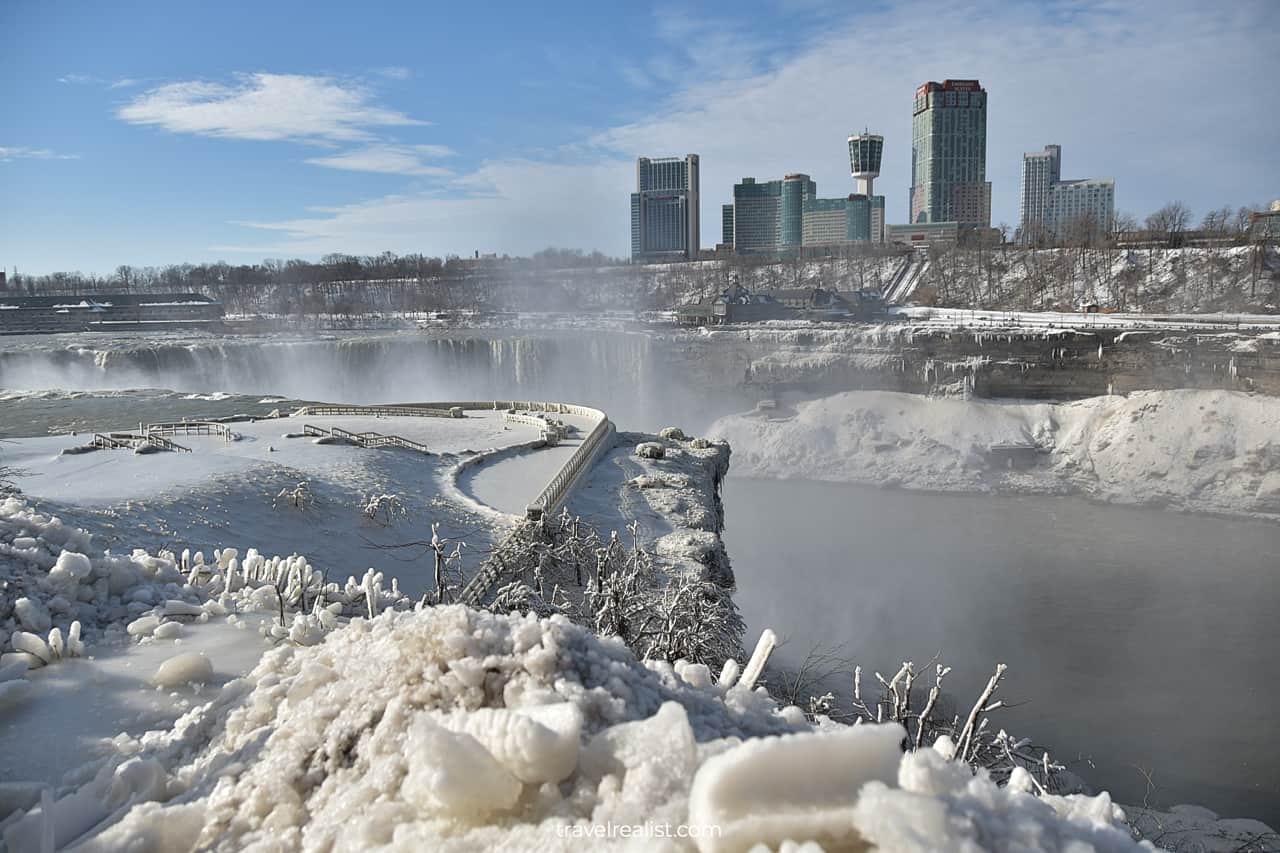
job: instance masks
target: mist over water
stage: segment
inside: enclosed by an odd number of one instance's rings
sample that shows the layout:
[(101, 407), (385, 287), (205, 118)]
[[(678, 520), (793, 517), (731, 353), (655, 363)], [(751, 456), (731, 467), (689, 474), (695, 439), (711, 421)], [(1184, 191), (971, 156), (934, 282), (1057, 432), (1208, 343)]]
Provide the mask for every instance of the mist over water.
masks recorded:
[(672, 350), (641, 333), (585, 331), (475, 332), (436, 336), (414, 333), (352, 334), (317, 337), (162, 339), (141, 337), (117, 339), (106, 336), (46, 336), (0, 352), (0, 388), (108, 390), (158, 388), (191, 393), (224, 392), (362, 404), (437, 400), (544, 399), (601, 406), (626, 429), (659, 429), (678, 416), (699, 429), (723, 412), (746, 408), (755, 400), (733, 387), (695, 387), (668, 358)]
[[(745, 481), (731, 476), (725, 487), (726, 537), (751, 635), (768, 626), (792, 638), (783, 655), (802, 653), (815, 643), (847, 643), (851, 656), (868, 670), (890, 670), (909, 658), (922, 668), (937, 655), (955, 668), (946, 684), (960, 701), (972, 698), (997, 661), (1011, 665), (1002, 696), (1027, 703), (992, 720), (1019, 735), (1032, 737), (1065, 763), (1088, 754), (1096, 766), (1072, 765), (1090, 783), (1112, 790), (1121, 801), (1141, 802), (1146, 788), (1134, 765), (1154, 771), (1156, 805), (1197, 801), (1228, 814), (1280, 820), (1280, 762), (1271, 732), (1279, 694), (1268, 649), (1278, 598), (1268, 580), (1280, 539), (1277, 526), (1087, 504), (1075, 499), (932, 495), (793, 481)], [(271, 411), (309, 401), (364, 403), (436, 400), (540, 399), (576, 402), (604, 408), (623, 431), (677, 425), (697, 435), (718, 416), (747, 409), (768, 393), (743, 387), (741, 368), (731, 358), (700, 374), (678, 340), (624, 331), (475, 331), (440, 334), (338, 334), (313, 337), (49, 336), (7, 341), (0, 355), (0, 436), (117, 429), (143, 420)]]
[(1270, 631), (1280, 598), (1273, 580), (1280, 528), (1270, 524), (1094, 504), (1076, 498), (939, 495), (816, 482), (730, 479), (725, 484), (726, 542), (738, 582), (736, 599), (753, 634), (769, 626), (788, 639), (781, 656), (799, 660), (816, 644), (843, 645), (852, 663), (887, 675), (908, 659), (924, 670), (936, 658), (955, 668), (944, 682), (966, 712), (999, 661), (1011, 666), (998, 696), (1015, 707), (992, 714), (992, 724), (1036, 741), (1095, 786), (1108, 789), (1121, 802), (1141, 804), (1147, 789), (1138, 767), (1153, 773), (1152, 804), (1198, 803), (1228, 815), (1253, 817), (1274, 823), (1280, 815), (1280, 753), (1275, 748), (1276, 667)]

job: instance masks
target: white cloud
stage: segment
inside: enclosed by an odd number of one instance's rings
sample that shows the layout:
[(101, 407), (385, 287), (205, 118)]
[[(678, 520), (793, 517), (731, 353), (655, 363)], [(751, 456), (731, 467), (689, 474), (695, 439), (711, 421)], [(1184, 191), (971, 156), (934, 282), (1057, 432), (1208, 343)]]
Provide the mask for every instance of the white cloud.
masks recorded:
[(87, 85), (102, 86), (112, 89), (128, 88), (140, 84), (138, 80), (131, 78), (120, 78), (113, 80), (108, 80), (92, 75), (80, 73), (70, 73), (57, 78), (60, 83), (75, 85)]
[(58, 154), (47, 148), (15, 147), (6, 147), (0, 146), (0, 162), (8, 162), (19, 159), (34, 159), (47, 160), (54, 159), (63, 160), (80, 159), (80, 154)]
[(313, 210), (316, 215), (286, 221), (240, 223), (281, 235), (272, 245), (212, 247), (216, 250), (284, 256), (316, 256), (332, 251), (374, 253), (389, 250), (401, 253), (466, 254), (474, 250), (527, 254), (548, 246), (614, 246), (618, 232), (627, 228), (627, 194), (635, 173), (626, 161), (612, 160), (576, 165), (556, 165), (520, 159), (486, 164), (452, 184), (453, 196), (426, 193), (388, 196), (357, 204)]
[[(932, 79), (978, 77), (989, 92), (987, 172), (993, 184), (994, 219), (1017, 224), (1021, 153), (1054, 142), (1063, 144), (1064, 177), (1116, 177), (1118, 208), (1143, 214), (1177, 197), (1198, 209), (1247, 202), (1276, 190), (1254, 188), (1276, 170), (1266, 142), (1280, 134), (1276, 112), (1263, 107), (1252, 81), (1280, 76), (1273, 0), (1253, 0), (1218, 9), (1190, 2), (1122, 5), (1103, 0), (1086, 0), (1047, 10), (1042, 4), (1016, 1), (947, 7), (913, 1), (844, 20), (795, 54), (777, 62), (753, 55), (754, 43), (700, 47), (704, 57), (741, 48), (744, 54), (735, 66), (764, 68), (755, 74), (715, 73), (711, 60), (703, 61), (704, 77), (674, 92), (662, 111), (595, 135), (593, 144), (625, 156), (700, 153), (705, 245), (718, 241), (719, 205), (731, 200), (732, 184), (742, 177), (775, 178), (796, 170), (810, 173), (825, 197), (852, 192), (845, 137), (866, 127), (886, 137), (884, 165), (876, 190), (886, 196), (890, 221), (905, 221), (910, 177), (912, 95), (917, 84)], [(686, 17), (674, 14), (662, 30), (675, 42), (701, 30)]]
[(825, 197), (852, 192), (845, 137), (866, 127), (887, 137), (884, 164), (876, 190), (886, 196), (890, 222), (905, 221), (910, 173), (912, 96), (917, 84), (931, 79), (978, 77), (990, 93), (987, 165), (993, 188), (993, 221), (1017, 224), (1021, 152), (1060, 142), (1066, 177), (1116, 177), (1118, 209), (1142, 215), (1177, 197), (1199, 210), (1275, 197), (1277, 176), (1270, 144), (1280, 133), (1276, 111), (1268, 109), (1257, 82), (1280, 78), (1274, 0), (1246, 0), (1221, 8), (1184, 0), (1149, 5), (1090, 0), (1049, 8), (1027, 0), (1011, 0), (948, 8), (916, 0), (835, 21), (825, 16), (823, 34), (786, 56), (726, 26), (718, 39), (700, 43), (717, 25), (672, 11), (659, 21), (665, 42), (642, 73), (672, 88), (658, 111), (565, 145), (553, 163), (529, 158), (492, 162), (448, 184), (453, 198), (443, 190), (378, 198), (282, 222), (258, 222), (254, 226), (282, 236), (277, 245), (242, 249), (256, 253), (317, 255), (332, 251), (529, 252), (551, 244), (625, 254), (629, 247), (628, 206), (636, 156), (701, 154), (703, 245), (719, 241), (719, 206), (731, 199), (732, 186), (740, 177), (774, 178), (793, 171), (809, 172)]
[(446, 177), (454, 174), (449, 169), (424, 163), (424, 159), (448, 156), (454, 152), (445, 145), (416, 145), (410, 146), (383, 144), (375, 144), (364, 148), (332, 155), (306, 159), (309, 164), (344, 170), (429, 177)]
[(376, 73), (389, 79), (398, 80), (408, 80), (412, 75), (412, 70), (403, 66), (388, 66), (376, 69)]
[(119, 118), (134, 124), (158, 126), (175, 133), (187, 133), (222, 138), (253, 140), (287, 140), (317, 142), (352, 142), (371, 141), (375, 138), (368, 128), (428, 124), (403, 113), (373, 104), (369, 90), (358, 84), (327, 77), (288, 74), (255, 73), (238, 76), (234, 85), (200, 81), (170, 83), (144, 92), (116, 112)]

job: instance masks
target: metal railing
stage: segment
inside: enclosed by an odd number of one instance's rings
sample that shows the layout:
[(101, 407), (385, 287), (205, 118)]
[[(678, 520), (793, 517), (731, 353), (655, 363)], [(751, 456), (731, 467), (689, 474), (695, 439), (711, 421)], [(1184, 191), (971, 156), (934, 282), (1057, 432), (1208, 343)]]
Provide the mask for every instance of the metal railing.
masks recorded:
[(463, 417), (461, 413), (455, 413), (457, 406), (447, 408), (407, 406), (353, 406), (305, 406), (292, 413), (297, 416), (373, 416), (396, 417), (429, 417), (450, 418)]
[(137, 435), (129, 433), (113, 433), (109, 435), (95, 434), (91, 442), (91, 446), (98, 449), (135, 449), (142, 445), (149, 445), (162, 450), (181, 452), (191, 452), (191, 449), (156, 434), (148, 433)]
[(232, 430), (224, 424), (210, 421), (182, 421), (174, 422), (147, 424), (143, 428), (143, 432), (148, 434), (167, 435), (217, 435), (227, 442), (239, 440), (240, 435)]
[(395, 446), (417, 451), (426, 454), (431, 454), (430, 449), (424, 444), (396, 435), (390, 435), (373, 432), (356, 433), (337, 427), (326, 428), (304, 423), (303, 428), (303, 434), (308, 436), (340, 438), (353, 444), (367, 448), (374, 448), (386, 446)]

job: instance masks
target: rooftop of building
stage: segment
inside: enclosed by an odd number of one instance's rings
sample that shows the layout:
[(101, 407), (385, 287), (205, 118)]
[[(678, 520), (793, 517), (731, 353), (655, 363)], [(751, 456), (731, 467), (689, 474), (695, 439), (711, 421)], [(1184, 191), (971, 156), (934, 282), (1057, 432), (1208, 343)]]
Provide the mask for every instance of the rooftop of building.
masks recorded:
[(923, 84), (918, 88), (917, 93), (924, 91), (961, 91), (970, 92), (974, 91), (985, 92), (978, 79), (946, 79), (942, 82), (930, 81)]
[(6, 295), (0, 296), (0, 303), (11, 306), (23, 308), (62, 307), (117, 307), (141, 305), (216, 304), (216, 300), (204, 295), (192, 293), (149, 293), (145, 294), (101, 293), (49, 296), (34, 296)]

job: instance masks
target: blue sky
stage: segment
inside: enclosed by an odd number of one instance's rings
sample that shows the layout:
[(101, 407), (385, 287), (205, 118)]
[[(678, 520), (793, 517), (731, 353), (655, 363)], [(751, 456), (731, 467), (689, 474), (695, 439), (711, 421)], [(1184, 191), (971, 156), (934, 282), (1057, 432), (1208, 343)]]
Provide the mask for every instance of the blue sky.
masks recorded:
[(1115, 177), (1118, 209), (1141, 216), (1176, 198), (1198, 213), (1220, 205), (1260, 204), (1280, 196), (1279, 121), (1272, 90), (1280, 74), (1280, 7), (1275, 0), (1132, 2), (1114, 0), (858, 3), (805, 0), (690, 4), (598, 3), (52, 2), (2, 0), (0, 30), (8, 35), (0, 60), (0, 266), (32, 273), (222, 259), (234, 263), (339, 252), (526, 253), (551, 244), (625, 255), (629, 245), (627, 195), (634, 182), (634, 158), (698, 152), (702, 157), (703, 245), (719, 240), (719, 209), (737, 178), (808, 171), (825, 197), (851, 192), (844, 138), (865, 126), (886, 136), (885, 164), (876, 190), (886, 195), (890, 222), (905, 220), (910, 150), (910, 104), (915, 85), (928, 79), (979, 77), (990, 94), (988, 157), (995, 221), (1016, 224), (1020, 153), (1062, 143), (1064, 177)]

